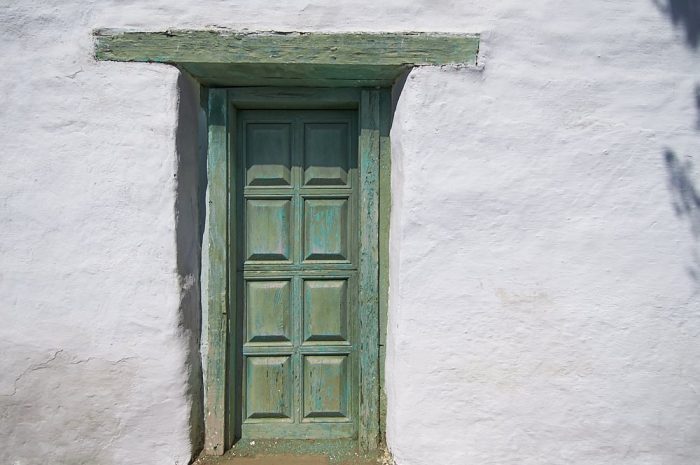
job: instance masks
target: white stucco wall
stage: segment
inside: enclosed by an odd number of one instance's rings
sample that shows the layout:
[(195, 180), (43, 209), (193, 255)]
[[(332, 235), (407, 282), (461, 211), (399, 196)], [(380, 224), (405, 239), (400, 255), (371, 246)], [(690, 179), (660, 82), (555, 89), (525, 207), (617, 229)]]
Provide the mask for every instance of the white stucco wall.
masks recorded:
[(700, 83), (700, 52), (653, 0), (530, 1), (229, 1), (156, 0), (150, 2), (18, 0), (0, 4), (0, 143), (0, 464), (186, 464), (199, 434), (197, 403), (198, 355), (198, 183), (195, 136), (197, 90), (169, 66), (93, 62), (91, 30), (102, 27), (153, 30), (220, 26), (243, 30), (482, 32), (481, 69), (463, 70), (426, 68), (414, 70), (403, 88), (392, 129), (393, 177), (391, 284), (387, 364), (388, 441), (399, 465), (465, 464), (696, 465), (700, 459), (700, 172), (690, 164), (700, 151), (697, 87)]

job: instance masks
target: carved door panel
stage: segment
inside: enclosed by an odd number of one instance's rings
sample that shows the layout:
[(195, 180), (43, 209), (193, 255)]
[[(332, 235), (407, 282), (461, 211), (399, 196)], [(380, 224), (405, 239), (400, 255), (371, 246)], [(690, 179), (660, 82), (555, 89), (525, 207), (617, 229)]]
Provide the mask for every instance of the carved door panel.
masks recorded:
[(236, 141), (238, 158), (237, 258), (236, 276), (242, 322), (237, 352), (240, 363), (240, 429), (243, 438), (291, 438), (320, 439), (356, 437), (358, 408), (358, 317), (357, 313), (358, 227), (357, 113), (352, 111), (307, 110), (242, 110), (237, 113)]

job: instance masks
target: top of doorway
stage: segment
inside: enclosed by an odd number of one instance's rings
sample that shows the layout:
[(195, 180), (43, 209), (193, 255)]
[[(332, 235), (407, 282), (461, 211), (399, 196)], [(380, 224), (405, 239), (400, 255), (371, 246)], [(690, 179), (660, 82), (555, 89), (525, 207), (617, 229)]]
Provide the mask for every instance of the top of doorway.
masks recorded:
[(156, 32), (125, 31), (103, 29), (94, 31), (96, 60), (104, 61), (166, 63), (177, 66), (209, 87), (246, 86), (374, 87), (389, 87), (402, 74), (414, 66), (476, 65), (479, 43), (479, 34), (430, 33), (426, 32), (374, 33), (258, 32), (245, 32), (226, 30), (176, 30)]

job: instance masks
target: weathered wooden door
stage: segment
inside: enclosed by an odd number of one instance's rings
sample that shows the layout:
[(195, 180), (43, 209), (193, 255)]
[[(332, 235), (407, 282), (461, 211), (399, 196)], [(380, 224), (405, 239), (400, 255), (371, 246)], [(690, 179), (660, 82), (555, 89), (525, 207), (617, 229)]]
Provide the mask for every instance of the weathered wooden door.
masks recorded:
[(357, 112), (321, 110), (240, 110), (236, 117), (237, 177), (237, 282), (241, 333), (238, 338), (240, 431), (243, 438), (351, 438), (357, 436), (359, 359), (358, 354), (358, 228)]

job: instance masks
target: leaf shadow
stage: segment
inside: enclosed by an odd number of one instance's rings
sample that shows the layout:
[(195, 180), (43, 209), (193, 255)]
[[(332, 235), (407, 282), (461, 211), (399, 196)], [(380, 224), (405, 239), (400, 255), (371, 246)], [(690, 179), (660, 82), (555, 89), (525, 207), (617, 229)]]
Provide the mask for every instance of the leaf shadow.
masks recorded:
[(697, 130), (700, 130), (700, 84), (696, 84), (695, 89), (695, 103), (697, 112), (696, 127)]
[(688, 223), (691, 234), (695, 241), (692, 252), (691, 264), (687, 268), (688, 275), (699, 285), (700, 283), (700, 192), (693, 179), (693, 166), (690, 160), (682, 161), (672, 149), (665, 149), (664, 157), (668, 178), (668, 185), (672, 200), (672, 205), (676, 216)]
[(700, 45), (700, 0), (653, 0), (653, 3), (665, 14), (669, 17), (674, 26), (681, 26), (684, 30), (687, 44), (696, 51)]

